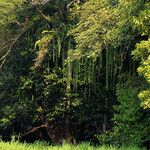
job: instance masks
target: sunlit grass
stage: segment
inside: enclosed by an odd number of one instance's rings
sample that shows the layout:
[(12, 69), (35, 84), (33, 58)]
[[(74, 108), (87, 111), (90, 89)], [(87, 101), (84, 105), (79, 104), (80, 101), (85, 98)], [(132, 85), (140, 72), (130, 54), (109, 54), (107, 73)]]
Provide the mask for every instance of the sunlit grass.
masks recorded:
[(76, 145), (72, 145), (64, 143), (62, 146), (50, 146), (47, 144), (41, 142), (37, 142), (33, 144), (22, 143), (16, 142), (8, 142), (6, 143), (1, 141), (0, 144), (0, 150), (144, 150), (142, 149), (134, 146), (128, 147), (126, 147), (116, 148), (112, 146), (106, 147), (108, 146), (94, 147), (87, 143), (83, 143), (75, 146)]

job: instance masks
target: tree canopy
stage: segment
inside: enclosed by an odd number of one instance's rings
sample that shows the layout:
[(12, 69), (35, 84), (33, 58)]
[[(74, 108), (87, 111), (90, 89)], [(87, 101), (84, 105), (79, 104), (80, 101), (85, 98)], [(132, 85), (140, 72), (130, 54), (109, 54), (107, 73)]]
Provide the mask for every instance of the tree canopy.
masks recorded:
[(20, 136), (20, 140), (25, 141), (45, 140), (54, 143), (60, 143), (64, 139), (69, 142), (89, 141), (95, 143), (120, 145), (127, 144), (135, 144), (141, 146), (146, 146), (150, 141), (150, 47), (150, 2), (147, 0), (112, 0), (44, 0), (0, 0), (0, 81), (0, 134), (3, 140), (9, 140), (12, 135)]

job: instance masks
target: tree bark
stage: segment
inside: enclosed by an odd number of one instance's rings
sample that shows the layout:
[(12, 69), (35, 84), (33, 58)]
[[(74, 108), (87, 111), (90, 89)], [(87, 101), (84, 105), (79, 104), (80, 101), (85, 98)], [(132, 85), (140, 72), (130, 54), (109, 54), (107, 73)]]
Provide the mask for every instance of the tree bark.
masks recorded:
[(68, 73), (67, 89), (67, 95), (68, 93), (67, 102), (67, 114), (65, 118), (66, 130), (65, 128), (66, 132), (66, 141), (70, 143), (71, 141), (72, 136), (71, 135), (71, 130), (70, 117), (71, 103), (70, 92), (71, 94), (71, 64), (72, 63), (68, 62), (68, 70), (67, 75)]

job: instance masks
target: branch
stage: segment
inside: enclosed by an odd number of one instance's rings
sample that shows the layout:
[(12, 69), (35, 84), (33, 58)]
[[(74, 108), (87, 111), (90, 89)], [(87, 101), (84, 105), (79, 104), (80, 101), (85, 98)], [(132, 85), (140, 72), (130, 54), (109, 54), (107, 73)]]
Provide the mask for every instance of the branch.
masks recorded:
[[(42, 18), (47, 22), (50, 23), (52, 19), (52, 18), (46, 16), (38, 7), (38, 5), (34, 4), (31, 0), (31, 2), (28, 1), (30, 5), (34, 7)], [(44, 5), (50, 1), (51, 0), (46, 0), (42, 2), (41, 5)]]
[(48, 17), (42, 13), (42, 12), (39, 8), (35, 6), (35, 8), (40, 15), (46, 22), (50, 23), (52, 20), (52, 18)]
[(51, 1), (49, 0), (42, 0), (44, 1), (40, 4), (44, 5), (48, 3), (49, 2)]
[(33, 127), (32, 130), (31, 130), (21, 136), (23, 137), (36, 131), (40, 129), (41, 128), (47, 128), (48, 127), (47, 123), (45, 124), (37, 127)]
[(6, 57), (2, 62), (0, 66), (0, 70), (2, 68), (4, 63), (5, 63)]
[[(1, 59), (0, 57), (0, 61), (2, 61), (1, 66), (0, 64), (0, 69), (1, 69), (6, 59), (6, 58), (11, 51), (13, 46), (18, 40), (26, 31), (26, 30), (22, 32), (13, 42), (9, 47), (9, 49), (4, 56), (3, 55)], [(7, 47), (7, 46), (6, 45), (6, 47)]]
[[(10, 46), (5, 45), (7, 46), (3, 48), (0, 50), (1, 51), (5, 48), (9, 47), (9, 48), (5, 55), (0, 58), (0, 62), (1, 60), (2, 62), (0, 66), (0, 70), (2, 68), (5, 62), (6, 58), (9, 54), (11, 51), (13, 46), (18, 40), (26, 31), (27, 30), (24, 31), (14, 40)], [(30, 2), (28, 3), (30, 4), (35, 7), (35, 8), (39, 14), (46, 22), (50, 23), (52, 20), (52, 16), (51, 18), (46, 16), (47, 15), (44, 15), (40, 9), (36, 6)], [(45, 1), (46, 3), (45, 4), (50, 1)]]
[(37, 0), (27, 0), (30, 4), (37, 5), (44, 5), (51, 1), (52, 0), (39, 0), (41, 1)]

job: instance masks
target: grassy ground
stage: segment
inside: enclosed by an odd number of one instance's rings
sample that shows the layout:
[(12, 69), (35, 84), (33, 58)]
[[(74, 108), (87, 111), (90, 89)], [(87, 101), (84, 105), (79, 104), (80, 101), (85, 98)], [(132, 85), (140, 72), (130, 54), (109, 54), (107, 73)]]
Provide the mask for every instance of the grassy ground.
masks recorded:
[(90, 146), (90, 145), (85, 143), (75, 146), (67, 144), (63, 144), (63, 146), (49, 146), (43, 143), (39, 142), (33, 144), (29, 144), (16, 142), (7, 142), (9, 143), (0, 142), (0, 150), (143, 150), (141, 149), (133, 146), (129, 147), (123, 147), (119, 148), (111, 147), (112, 146), (108, 147), (104, 146), (95, 148), (95, 147)]

